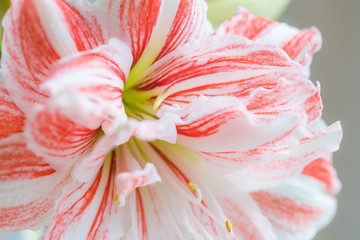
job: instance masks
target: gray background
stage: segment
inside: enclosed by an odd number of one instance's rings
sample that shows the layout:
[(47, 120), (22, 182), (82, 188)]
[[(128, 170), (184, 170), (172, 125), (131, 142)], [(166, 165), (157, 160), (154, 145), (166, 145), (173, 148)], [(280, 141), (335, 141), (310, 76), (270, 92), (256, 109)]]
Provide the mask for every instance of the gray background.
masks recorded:
[(323, 47), (314, 57), (311, 69), (311, 80), (320, 81), (324, 106), (323, 116), (328, 124), (338, 120), (342, 122), (344, 137), (339, 151), (334, 154), (334, 163), (343, 185), (342, 191), (338, 197), (338, 212), (333, 222), (315, 237), (316, 240), (355, 240), (360, 239), (360, 176), (359, 172), (360, 168), (359, 154), (360, 146), (360, 129), (359, 125), (360, 120), (360, 11), (360, 0), (292, 0), (291, 4), (281, 19), (291, 25), (302, 28), (314, 25), (320, 29), (323, 37)]

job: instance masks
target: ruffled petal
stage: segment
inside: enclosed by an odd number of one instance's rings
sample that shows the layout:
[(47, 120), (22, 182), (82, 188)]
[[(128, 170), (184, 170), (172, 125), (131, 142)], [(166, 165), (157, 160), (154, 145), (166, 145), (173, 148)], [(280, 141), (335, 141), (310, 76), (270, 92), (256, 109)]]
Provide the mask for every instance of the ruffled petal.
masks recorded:
[(148, 162), (143, 170), (137, 170), (130, 172), (122, 172), (117, 175), (115, 181), (117, 187), (121, 193), (120, 205), (124, 205), (125, 203), (125, 198), (135, 189), (139, 187), (142, 187), (153, 183), (161, 181), (161, 180), (153, 164), (149, 163)]
[[(77, 54), (61, 61), (54, 69), (49, 80), (45, 86), (53, 97), (46, 106), (42, 106), (34, 112), (27, 125), (27, 130), (30, 147), (35, 151), (46, 157), (57, 170), (68, 166), (92, 147), (101, 133), (100, 128), (107, 134), (111, 134), (119, 125), (127, 120), (122, 101), (122, 89), (131, 64), (131, 54), (126, 45), (115, 39), (108, 44), (93, 50)], [(101, 158), (106, 152), (100, 154), (95, 158)]]
[(276, 138), (283, 135), (296, 127), (299, 121), (296, 115), (290, 114), (282, 114), (276, 117), (268, 116), (257, 116), (247, 111), (242, 102), (235, 98), (231, 97), (221, 97), (207, 98), (203, 96), (183, 108), (169, 107), (165, 106), (159, 110), (158, 115), (167, 114), (177, 114), (182, 121), (176, 124), (178, 134), (177, 143), (184, 146), (200, 151), (213, 152), (236, 151), (248, 151)]
[(68, 173), (59, 173), (54, 171), (44, 159), (36, 155), (26, 147), (25, 139), (23, 134), (18, 133), (0, 141), (0, 211), (0, 228), (4, 231), (16, 231), (26, 229), (38, 229), (48, 224), (53, 212), (54, 203), (56, 199), (61, 194), (62, 188), (69, 179)]
[(322, 183), (326, 188), (328, 194), (336, 195), (340, 190), (341, 188), (341, 184), (338, 178), (337, 179), (336, 171), (333, 166), (332, 162), (332, 158), (331, 154), (329, 154), (322, 157), (316, 159), (307, 165), (302, 172), (303, 175), (306, 175), (315, 179)]
[(252, 112), (259, 115), (277, 115), (284, 112), (293, 112), (301, 116), (308, 124), (320, 119), (323, 107), (320, 95), (320, 86), (315, 87), (312, 82), (306, 79), (299, 78), (294, 81), (290, 81), (283, 78), (280, 78), (277, 86), (271, 89), (268, 89), (261, 87), (253, 91), (250, 95), (247, 101), (247, 109)]
[(122, 99), (124, 84), (129, 72), (132, 61), (131, 53), (126, 44), (116, 39), (111, 39), (107, 45), (103, 45), (93, 50), (73, 55), (58, 62), (49, 76), (49, 81), (44, 84), (44, 88), (48, 89), (52, 98), (49, 105), (56, 105), (60, 107), (65, 114), (78, 123), (91, 128), (96, 128), (101, 124), (105, 133), (111, 132), (111, 125), (117, 126), (117, 121), (126, 121)]
[(239, 35), (254, 40), (258, 40), (262, 42), (275, 45), (280, 47), (288, 54), (291, 59), (295, 59), (301, 52), (305, 48), (308, 43), (311, 46), (307, 53), (311, 56), (320, 49), (322, 41), (320, 32), (314, 27), (308, 29), (300, 30), (283, 23), (279, 23), (275, 21), (251, 14), (250, 12), (243, 8), (239, 8), (239, 9), (235, 16), (221, 24), (219, 28), (216, 30), (215, 35)]
[(26, 135), (29, 146), (33, 151), (42, 156), (46, 157), (46, 161), (50, 163), (56, 170), (63, 171), (68, 169), (74, 161), (82, 155), (94, 145), (100, 133), (100, 131), (96, 129), (91, 129), (78, 124), (62, 113), (60, 109), (50, 110), (52, 109), (43, 108), (36, 112), (36, 115), (27, 123), (26, 130)]
[(61, 0), (51, 1), (42, 0), (38, 1), (32, 0), (20, 0), (13, 2), (10, 10), (4, 19), (4, 43), (2, 47), (2, 68), (6, 85), (12, 98), (18, 107), (25, 113), (31, 113), (35, 103), (42, 103), (46, 100), (47, 96), (46, 92), (40, 89), (40, 85), (46, 81), (49, 70), (53, 63), (60, 58), (76, 52), (85, 50), (104, 43), (100, 27), (92, 16), (84, 16), (74, 7), (65, 1)]
[(308, 239), (312, 239), (317, 232), (329, 223), (335, 214), (336, 206), (336, 199), (326, 194), (324, 187), (314, 179), (304, 175), (288, 180), (275, 187), (251, 193), (252, 198), (256, 201), (263, 214), (268, 218), (272, 225), (275, 232), (279, 239), (293, 239), (297, 240)]
[[(217, 36), (207, 40), (186, 45), (169, 54), (156, 62), (143, 73), (138, 79), (135, 88), (151, 98), (155, 99), (154, 108), (156, 108), (162, 103), (169, 105), (177, 103), (183, 105), (195, 99), (201, 94), (208, 96), (233, 96), (246, 101), (251, 97), (252, 92), (258, 89), (269, 92), (278, 92), (279, 101), (289, 100), (289, 91), (282, 93), (281, 89), (286, 88), (294, 89), (299, 96), (304, 97), (310, 97), (317, 91), (316, 87), (309, 81), (305, 79), (306, 71), (297, 63), (293, 61), (280, 49), (274, 46), (251, 41), (238, 36)], [(254, 98), (260, 104), (270, 104), (264, 99)], [(306, 98), (299, 99), (305, 102)], [(296, 89), (301, 86), (300, 90)]]
[(66, 187), (61, 197), (56, 206), (56, 211), (53, 217), (52, 221), (42, 239), (119, 239), (124, 235), (129, 223), (129, 212), (127, 208), (122, 208), (114, 202), (116, 195), (115, 179), (116, 173), (116, 162), (108, 158), (98, 173), (94, 176), (92, 180), (86, 183), (80, 183), (74, 180), (72, 184)]
[(312, 137), (304, 138), (300, 141), (299, 145), (278, 155), (277, 158), (247, 167), (243, 168), (240, 172), (230, 174), (229, 177), (237, 186), (239, 188), (246, 191), (252, 191), (264, 188), (265, 187), (272, 186), (286, 179), (301, 173), (305, 166), (314, 160), (320, 157), (335, 151), (338, 149), (342, 136), (341, 124), (337, 122), (325, 129), (314, 133)]
[(241, 239), (251, 239), (266, 240), (277, 239), (270, 222), (261, 212), (255, 201), (246, 193), (233, 193), (230, 195), (221, 195), (217, 198), (229, 220), (231, 221), (234, 234)]

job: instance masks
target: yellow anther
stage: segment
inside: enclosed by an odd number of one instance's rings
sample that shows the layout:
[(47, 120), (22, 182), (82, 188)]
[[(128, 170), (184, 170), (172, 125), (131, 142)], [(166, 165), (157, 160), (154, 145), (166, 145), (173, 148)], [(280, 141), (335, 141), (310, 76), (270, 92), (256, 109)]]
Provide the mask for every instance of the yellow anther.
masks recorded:
[(228, 232), (231, 232), (232, 230), (232, 225), (230, 221), (228, 220), (226, 220), (225, 225)]
[(193, 192), (197, 191), (196, 190), (197, 185), (191, 182), (188, 183), (188, 188)]
[(118, 195), (114, 198), (113, 202), (116, 204), (118, 204), (120, 201), (120, 194), (116, 194)]

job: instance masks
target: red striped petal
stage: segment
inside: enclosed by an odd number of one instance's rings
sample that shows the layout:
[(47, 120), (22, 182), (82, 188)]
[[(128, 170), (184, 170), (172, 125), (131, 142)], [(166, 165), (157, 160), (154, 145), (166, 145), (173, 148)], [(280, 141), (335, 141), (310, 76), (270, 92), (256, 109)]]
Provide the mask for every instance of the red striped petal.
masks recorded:
[(252, 14), (245, 9), (241, 8), (234, 17), (224, 22), (216, 31), (215, 35), (239, 35), (254, 40), (260, 40), (263, 42), (276, 45), (280, 47), (288, 54), (291, 59), (295, 59), (309, 42), (311, 48), (308, 52), (310, 56), (320, 49), (321, 45), (321, 36), (318, 30), (314, 27), (309, 29), (299, 30), (283, 23), (280, 23), (258, 16)]
[(315, 87), (311, 81), (299, 78), (291, 81), (282, 78), (278, 80), (278, 85), (272, 89), (260, 88), (254, 90), (249, 97), (247, 101), (247, 109), (250, 111), (259, 115), (277, 115), (284, 112), (294, 112), (300, 116), (305, 114), (304, 120), (310, 123), (317, 120), (321, 117), (322, 109), (322, 104), (320, 94), (320, 87)]
[(45, 239), (70, 239), (75, 236), (80, 239), (120, 239), (128, 225), (128, 221), (127, 208), (120, 208), (118, 204), (113, 202), (116, 196), (115, 179), (116, 171), (115, 162), (109, 159), (91, 181), (84, 183), (80, 183), (75, 181), (70, 185), (65, 188), (62, 196), (57, 204), (55, 213), (53, 217), (52, 221), (43, 237)]
[(47, 97), (46, 93), (38, 87), (47, 79), (49, 69), (53, 63), (61, 57), (96, 46), (104, 42), (100, 27), (94, 18), (90, 16), (84, 16), (73, 6), (62, 0), (50, 1), (20, 0), (14, 2), (4, 20), (4, 43), (2, 47), (2, 68), (5, 76), (4, 80), (11, 96), (19, 108), (26, 113), (31, 113), (33, 107), (35, 103), (43, 103)]
[(277, 239), (272, 229), (272, 227), (268, 219), (264, 217), (256, 203), (247, 193), (232, 193), (231, 196), (225, 196), (217, 197), (228, 219), (231, 221), (234, 234), (241, 239), (258, 240), (264, 240)]
[(271, 162), (284, 157), (284, 153), (286, 155), (299, 145), (299, 141), (303, 138), (308, 137), (309, 132), (304, 130), (299, 124), (296, 128), (292, 129), (286, 133), (260, 146), (245, 152), (236, 151), (226, 152), (197, 152), (203, 159), (205, 163), (210, 170), (211, 171), (219, 173), (229, 173), (238, 171), (244, 168), (261, 164), (265, 162)]
[(54, 171), (44, 159), (36, 155), (26, 147), (24, 134), (18, 134), (14, 134), (8, 138), (0, 141), (0, 211), (0, 228), (4, 231), (15, 231), (32, 228), (35, 229), (47, 225), (52, 213), (54, 202), (61, 192), (63, 186), (67, 182), (68, 178), (66, 173), (58, 173)]
[[(38, 109), (30, 120), (27, 128), (30, 145), (36, 152), (50, 159), (53, 167), (60, 169), (63, 164), (65, 168), (71, 163), (92, 148), (100, 132), (100, 126), (107, 135), (116, 129), (118, 125), (127, 120), (122, 102), (122, 89), (131, 64), (131, 54), (127, 46), (119, 40), (112, 39), (108, 45), (101, 46), (93, 50), (76, 54), (62, 60), (58, 63), (50, 75), (50, 79), (45, 85), (52, 97), (48, 104)], [(101, 159), (105, 153), (100, 151), (97, 156), (93, 156), (94, 159)]]
[(119, 20), (118, 24), (121, 32), (120, 39), (124, 40), (128, 44), (131, 49), (135, 63), (137, 62), (149, 42), (151, 36), (157, 23), (158, 18), (161, 4), (163, 2), (160, 0), (135, 0), (113, 1), (108, 1), (102, 0), (95, 3), (104, 11), (115, 19)]
[(165, 104), (182, 104), (190, 102), (201, 94), (208, 96), (235, 96), (243, 99), (247, 99), (253, 90), (262, 87), (266, 89), (272, 89), (277, 86), (281, 77), (286, 79), (291, 82), (296, 81), (301, 78), (306, 74), (300, 66), (300, 65), (294, 62), (282, 51), (276, 47), (253, 42), (237, 36), (224, 36), (220, 37), (213, 37), (206, 41), (190, 44), (183, 47), (162, 58), (155, 63), (142, 74), (138, 80), (137, 89), (143, 91), (157, 99), (157, 105), (164, 101)]
[(132, 60), (131, 53), (128, 47), (122, 41), (115, 39), (111, 39), (107, 45), (103, 45), (93, 50), (75, 54), (70, 57), (63, 59), (57, 63), (49, 77), (49, 81), (44, 85), (49, 90), (52, 97), (51, 103), (59, 105), (72, 119), (91, 128), (96, 128), (107, 120), (103, 125), (108, 125), (120, 115), (124, 116), (124, 107), (122, 101), (122, 96), (124, 84), (131, 66)]
[(184, 0), (180, 2), (176, 15), (173, 22), (165, 44), (157, 59), (159, 59), (166, 55), (185, 44), (192, 41), (201, 39), (210, 35), (212, 31), (211, 26), (206, 17), (207, 7), (204, 1), (190, 0)]
[(1, 140), (0, 160), (2, 160), (0, 163), (0, 181), (28, 180), (42, 177), (50, 175), (56, 172), (51, 168), (47, 162), (43, 160), (43, 158), (35, 155), (34, 153), (27, 149), (26, 143), (23, 138), (24, 138), (23, 134), (19, 133), (20, 134), (15, 134), (10, 137), (6, 139)]
[(285, 182), (273, 188), (251, 193), (251, 195), (258, 205), (262, 212), (270, 221), (276, 234), (282, 239), (312, 239), (317, 232), (326, 225), (327, 225), (334, 215), (336, 208), (336, 200), (332, 197), (325, 194), (322, 187), (314, 180), (308, 177), (302, 176)]
[(135, 189), (141, 187), (151, 184), (155, 182), (161, 181), (161, 180), (156, 171), (156, 169), (153, 164), (149, 163), (145, 166), (145, 168), (141, 170), (137, 170), (130, 172), (122, 172), (117, 175), (115, 180), (117, 188), (119, 189), (124, 197), (125, 198)]
[(334, 195), (338, 193), (341, 187), (341, 185), (337, 177), (336, 172), (333, 166), (332, 162), (332, 158), (333, 157), (330, 156), (326, 157), (321, 157), (313, 161), (306, 166), (302, 172), (303, 175), (306, 175), (311, 177), (321, 182), (325, 185), (327, 190), (329, 194), (333, 194)]
[(282, 114), (276, 117), (268, 116), (257, 116), (247, 111), (242, 102), (235, 98), (231, 97), (221, 97), (207, 98), (203, 96), (183, 108), (165, 107), (159, 110), (158, 115), (167, 114), (177, 114), (181, 120), (181, 123), (176, 123), (178, 135), (177, 143), (184, 146), (201, 151), (212, 152), (237, 151), (248, 151), (283, 135), (294, 128), (298, 123), (298, 118), (292, 114)]
[(77, 124), (66, 115), (63, 114), (59, 108), (54, 110), (46, 108), (39, 110), (36, 114), (27, 124), (27, 136), (29, 145), (36, 153), (46, 157), (47, 161), (56, 169), (61, 170), (67, 169), (73, 162), (76, 159), (82, 155), (93, 146), (100, 132), (95, 129), (90, 129), (84, 126)]
[(286, 152), (278, 154), (275, 159), (251, 166), (242, 169), (240, 173), (234, 173), (231, 177), (238, 187), (247, 191), (252, 191), (257, 189), (261, 189), (268, 186), (272, 186), (284, 180), (301, 173), (304, 167), (314, 160), (324, 155), (328, 154), (337, 150), (339, 146), (342, 136), (342, 131), (339, 123), (335, 123), (324, 130), (319, 130), (309, 137), (303, 138), (298, 146), (294, 147)]

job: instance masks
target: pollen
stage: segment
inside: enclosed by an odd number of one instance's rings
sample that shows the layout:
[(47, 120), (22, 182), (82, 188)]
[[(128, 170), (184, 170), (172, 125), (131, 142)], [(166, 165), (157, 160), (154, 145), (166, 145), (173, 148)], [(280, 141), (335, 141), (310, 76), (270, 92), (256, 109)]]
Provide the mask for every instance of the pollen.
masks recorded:
[(197, 191), (196, 190), (197, 185), (191, 182), (189, 182), (188, 185), (189, 190), (191, 190), (193, 192)]
[(230, 221), (228, 220), (226, 220), (225, 225), (228, 232), (231, 232), (232, 230), (232, 225)]
[(113, 200), (114, 203), (117, 204), (120, 202), (120, 194), (117, 194), (117, 195)]

